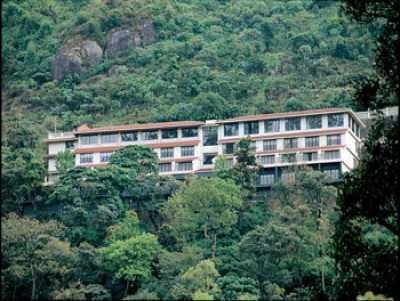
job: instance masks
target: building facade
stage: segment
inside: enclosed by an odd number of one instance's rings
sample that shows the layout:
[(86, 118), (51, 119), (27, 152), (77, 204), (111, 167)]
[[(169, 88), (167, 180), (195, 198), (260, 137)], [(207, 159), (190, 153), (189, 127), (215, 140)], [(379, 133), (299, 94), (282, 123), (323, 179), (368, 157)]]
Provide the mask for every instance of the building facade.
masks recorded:
[(269, 186), (280, 180), (289, 180), (293, 175), (292, 166), (307, 165), (326, 173), (333, 179), (339, 179), (343, 173), (351, 170), (358, 164), (361, 144), (360, 134), (365, 125), (352, 110), (344, 108), (323, 109), (281, 113), (242, 116), (225, 120), (189, 121), (167, 122), (90, 128), (84, 125), (69, 133), (50, 133), (46, 141), (48, 145), (48, 184), (57, 180), (57, 173), (55, 155), (69, 148), (75, 155), (75, 165), (93, 168), (107, 164), (112, 153), (125, 146), (135, 144), (148, 146), (157, 153), (159, 160), (159, 170), (161, 175), (171, 175), (179, 177), (193, 173), (206, 175), (212, 173), (217, 155), (224, 155), (232, 166), (235, 162), (234, 154), (237, 142), (246, 137), (252, 140), (252, 148), (262, 169), (259, 179), (259, 186)]

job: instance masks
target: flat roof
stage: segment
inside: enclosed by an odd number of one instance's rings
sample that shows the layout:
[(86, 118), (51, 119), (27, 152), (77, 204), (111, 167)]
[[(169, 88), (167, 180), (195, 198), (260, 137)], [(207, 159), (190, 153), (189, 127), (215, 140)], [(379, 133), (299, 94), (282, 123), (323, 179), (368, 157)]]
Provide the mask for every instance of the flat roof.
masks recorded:
[(237, 122), (256, 121), (262, 120), (275, 119), (293, 117), (299, 117), (313, 115), (327, 114), (338, 113), (348, 113), (352, 115), (362, 126), (365, 126), (361, 120), (351, 109), (347, 108), (325, 108), (323, 109), (316, 109), (299, 111), (289, 112), (271, 113), (267, 114), (247, 115), (222, 120), (218, 120), (217, 123), (221, 124)]
[[(152, 130), (187, 127), (196, 127), (208, 125), (209, 121), (175, 121), (171, 122), (164, 122), (123, 125), (115, 125), (91, 128), (85, 124), (82, 125), (73, 132), (74, 135), (79, 135), (99, 133), (106, 133), (130, 131), (137, 131)], [(227, 119), (214, 121), (213, 123), (217, 125), (221, 124), (237, 122), (258, 121), (272, 119), (307, 116), (323, 114), (344, 113), (349, 113), (363, 128), (365, 125), (359, 117), (350, 108), (325, 108), (323, 109), (317, 109), (289, 112), (271, 113), (267, 114), (249, 115), (240, 116)], [(45, 142), (53, 141), (55, 142), (59, 139), (49, 139)], [(62, 138), (58, 141), (64, 141), (67, 139), (74, 139), (72, 138)]]
[(93, 128), (88, 127), (86, 124), (82, 125), (76, 130), (75, 129), (74, 134), (85, 134), (96, 133), (113, 132), (128, 131), (151, 130), (187, 127), (196, 127), (204, 124), (204, 122), (198, 121), (175, 121), (173, 122), (169, 122), (149, 123), (139, 124), (123, 125), (109, 126)]

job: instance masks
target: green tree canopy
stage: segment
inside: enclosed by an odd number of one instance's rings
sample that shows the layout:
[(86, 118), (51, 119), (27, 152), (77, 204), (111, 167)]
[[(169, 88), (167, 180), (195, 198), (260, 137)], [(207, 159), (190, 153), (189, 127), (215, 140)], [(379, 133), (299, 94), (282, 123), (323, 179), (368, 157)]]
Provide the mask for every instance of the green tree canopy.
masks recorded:
[(242, 202), (240, 198), (239, 188), (231, 181), (227, 181), (216, 178), (198, 178), (189, 179), (182, 190), (169, 199), (164, 209), (164, 212), (167, 218), (167, 222), (179, 235), (187, 240), (194, 239), (194, 234), (202, 233), (204, 238), (212, 241), (212, 257), (215, 257), (217, 245), (217, 236), (230, 231), (232, 227), (237, 221), (237, 211), (242, 206)]

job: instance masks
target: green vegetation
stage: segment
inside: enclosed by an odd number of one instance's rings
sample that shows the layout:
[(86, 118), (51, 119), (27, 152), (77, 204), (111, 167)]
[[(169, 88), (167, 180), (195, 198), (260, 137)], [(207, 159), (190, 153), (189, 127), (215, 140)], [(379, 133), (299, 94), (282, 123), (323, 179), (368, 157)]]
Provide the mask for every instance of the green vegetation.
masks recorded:
[[(2, 87), (5, 97), (4, 105), (10, 113), (16, 111), (35, 111), (27, 117), (36, 122), (40, 121), (42, 133), (47, 129), (53, 129), (56, 116), (58, 129), (68, 130), (83, 123), (93, 124), (192, 119), (197, 120), (222, 118), (243, 114), (350, 105), (352, 81), (371, 73), (370, 65), (373, 61), (373, 38), (377, 31), (374, 27), (356, 25), (339, 12), (339, 4), (332, 2), (323, 4), (318, 1), (234, 1), (134, 1), (128, 0), (106, 1), (66, 1), (48, 0), (34, 1), (27, 0), (18, 2), (6, 1), (3, 5), (3, 82)], [(115, 58), (105, 54), (99, 63), (90, 67), (85, 74), (69, 76), (62, 82), (52, 81), (51, 67), (58, 50), (70, 40), (87, 39), (96, 41), (104, 50), (109, 30), (133, 24), (142, 17), (153, 21), (156, 35), (154, 42), (144, 47), (131, 48)]]
[[(5, 300), (38, 299), (155, 300), (159, 299), (238, 300), (398, 299), (398, 196), (394, 188), (399, 186), (399, 122), (379, 122), (375, 124), (365, 145), (364, 156), (359, 168), (347, 175), (340, 187), (326, 186), (324, 174), (300, 167), (293, 182), (276, 184), (268, 193), (256, 193), (255, 184), (258, 167), (249, 140), (242, 140), (234, 155), (238, 163), (231, 168), (223, 157), (217, 159), (216, 175), (208, 178), (187, 177), (184, 182), (158, 175), (156, 154), (146, 147), (130, 146), (113, 153), (109, 165), (97, 169), (73, 168), (71, 152), (57, 155), (57, 165), (61, 172), (59, 181), (54, 186), (43, 186), (46, 147), (42, 140), (48, 130), (70, 130), (84, 122), (90, 125), (190, 119), (214, 119), (246, 114), (335, 106), (378, 107), (398, 102), (398, 14), (393, 1), (384, 2), (343, 0), (345, 11), (340, 11), (338, 2), (313, 0), (301, 1), (246, 0), (234, 1), (52, 0), (2, 2), (3, 116), (2, 131), (2, 296)], [(84, 70), (53, 81), (52, 69), (62, 47), (78, 47), (81, 41), (95, 41), (104, 52), (99, 61), (81, 63)], [(112, 55), (107, 47), (109, 34), (121, 27), (137, 28), (143, 21), (155, 31), (140, 32), (141, 44)], [(24, 212), (26, 201), (33, 204), (32, 212)], [(371, 69), (377, 40), (376, 69)], [(368, 22), (358, 25), (349, 16)]]

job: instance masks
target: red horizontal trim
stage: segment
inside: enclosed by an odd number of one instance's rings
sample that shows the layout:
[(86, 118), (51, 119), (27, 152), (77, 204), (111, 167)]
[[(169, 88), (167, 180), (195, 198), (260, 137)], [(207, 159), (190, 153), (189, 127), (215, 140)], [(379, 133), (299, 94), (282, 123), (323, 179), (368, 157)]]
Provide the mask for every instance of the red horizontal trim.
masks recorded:
[(75, 150), (75, 154), (85, 154), (94, 153), (107, 152), (111, 152), (117, 150), (121, 148), (121, 146), (110, 146), (108, 147), (99, 147), (83, 148), (79, 148)]
[[(346, 128), (344, 129), (330, 130), (322, 129), (324, 130), (308, 131), (302, 131), (277, 134), (262, 135), (256, 136), (249, 136), (252, 141), (264, 140), (269, 139), (290, 138), (303, 137), (322, 136), (336, 134), (345, 134), (348, 129)], [(247, 137), (242, 137), (238, 138), (224, 139), (218, 140), (218, 143), (228, 143), (237, 142)]]
[(147, 146), (151, 148), (158, 148), (171, 147), (190, 146), (194, 146), (199, 144), (200, 140), (190, 140), (192, 141), (187, 141), (169, 142), (161, 143), (145, 144), (145, 146)]
[(158, 163), (164, 163), (181, 162), (190, 162), (196, 159), (198, 159), (198, 157), (180, 157), (182, 158), (178, 158), (162, 159), (158, 160)]
[[(191, 141), (185, 141), (160, 143), (146, 144), (134, 144), (136, 145), (145, 146), (149, 147), (153, 149), (156, 148), (173, 147), (190, 146), (194, 146), (199, 144), (199, 140), (193, 140)], [(79, 148), (75, 150), (75, 154), (91, 153), (106, 152), (112, 152), (124, 147), (129, 146), (129, 145), (120, 146), (122, 145), (118, 146), (95, 147), (85, 148)]]
[(84, 167), (104, 167), (108, 165), (108, 162), (100, 162), (102, 163), (98, 163), (82, 164), (81, 164), (77, 166)]
[(188, 162), (192, 162), (194, 160), (199, 158), (197, 157), (188, 157), (186, 158), (182, 157), (184, 158), (179, 158), (175, 159), (175, 162), (180, 163)]
[(105, 132), (115, 132), (135, 130), (140, 130), (161, 129), (187, 127), (196, 127), (204, 124), (204, 122), (198, 121), (177, 121), (175, 122), (167, 122), (151, 123), (139, 124), (123, 125), (109, 126), (94, 128), (90, 128), (86, 125), (81, 126), (73, 133), (78, 134), (102, 133)]
[(47, 144), (50, 143), (62, 142), (71, 141), (76, 141), (77, 139), (77, 137), (71, 137), (69, 138), (57, 138), (51, 139), (53, 138), (49, 139), (47, 138), (42, 141)]

